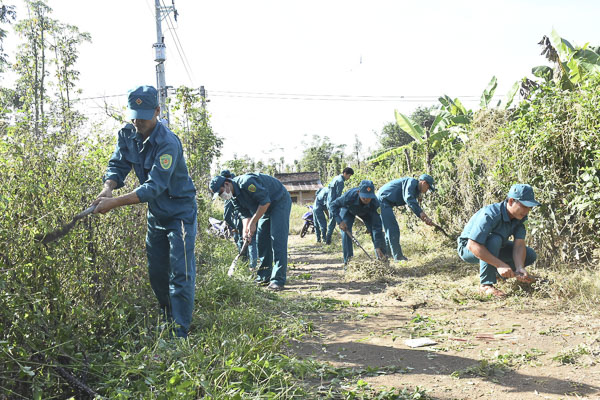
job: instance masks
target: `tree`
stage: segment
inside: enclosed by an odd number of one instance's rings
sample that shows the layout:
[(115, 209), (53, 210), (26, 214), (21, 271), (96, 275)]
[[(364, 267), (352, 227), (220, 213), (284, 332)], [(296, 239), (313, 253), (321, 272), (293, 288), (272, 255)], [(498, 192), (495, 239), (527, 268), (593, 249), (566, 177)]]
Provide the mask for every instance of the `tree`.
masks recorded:
[[(16, 12), (14, 10), (14, 6), (4, 5), (0, 0), (0, 24), (9, 23), (15, 20), (16, 16)], [(6, 30), (0, 27), (0, 72), (3, 72), (3, 69), (7, 62), (7, 55), (4, 53), (3, 42), (6, 36)]]
[(77, 61), (79, 56), (78, 48), (84, 42), (90, 42), (91, 38), (90, 34), (80, 32), (78, 28), (74, 26), (56, 22), (56, 29), (51, 40), (50, 50), (54, 52), (55, 57), (52, 61), (55, 67), (55, 75), (58, 83), (57, 87), (58, 91), (57, 115), (62, 117), (62, 130), (64, 134), (69, 135), (73, 127), (81, 123), (84, 117), (74, 110), (71, 103), (72, 101), (71, 97), (74, 92), (80, 93), (80, 90), (76, 91), (75, 88), (76, 84), (79, 79), (79, 72), (73, 68)]
[(381, 149), (387, 150), (398, 147), (403, 146), (415, 140), (407, 133), (395, 122), (390, 122), (383, 127), (381, 131), (378, 135)]
[[(419, 107), (408, 117), (396, 111), (396, 123), (387, 124), (384, 128), (388, 132), (399, 132), (397, 136), (392, 136), (386, 133), (386, 137), (399, 139), (394, 142), (391, 140), (385, 143), (396, 144), (396, 147), (383, 148), (383, 150), (375, 154), (369, 162), (373, 163), (377, 163), (403, 153), (406, 159), (408, 172), (412, 172), (412, 164), (409, 152), (409, 147), (412, 147), (413, 142), (420, 143), (424, 143), (428, 149), (429, 136), (429, 132), (431, 128), (436, 120), (435, 112), (435, 107)], [(430, 169), (430, 157), (427, 157), (427, 164)], [(429, 153), (427, 148), (427, 155)]]
[(546, 56), (547, 60), (555, 64), (555, 68), (544, 66), (537, 66), (532, 69), (532, 73), (537, 77), (543, 78), (546, 82), (555, 81), (560, 88), (564, 90), (572, 90), (578, 85), (600, 74), (600, 51), (599, 47), (594, 47), (587, 44), (582, 47), (575, 47), (568, 40), (561, 38), (555, 30), (553, 30), (549, 39), (545, 34), (542, 39), (538, 44), (543, 47), (542, 55)]
[(302, 158), (299, 163), (302, 171), (318, 171), (322, 181), (338, 172), (343, 164), (345, 159), (344, 151), (345, 145), (334, 145), (328, 137), (321, 138), (320, 136), (314, 134), (312, 142), (303, 152)]
[(177, 89), (174, 103), (172, 109), (175, 116), (173, 130), (181, 139), (184, 150), (186, 154), (189, 172), (196, 185), (202, 187), (206, 187), (210, 179), (210, 167), (213, 162), (219, 155), (223, 142), (221, 138), (213, 132), (209, 119), (204, 100), (195, 88), (194, 89), (182, 86)]
[(47, 36), (56, 30), (56, 22), (47, 16), (53, 10), (43, 1), (25, 0), (30, 18), (23, 20), (16, 25), (15, 32), (25, 39), (25, 43), (19, 46), (19, 50), (14, 68), (20, 77), (17, 81), (17, 90), (20, 96), (25, 99), (23, 105), (24, 117), (21, 122), (31, 124), (36, 138), (40, 138), (45, 132), (47, 122), (44, 105), (47, 100), (45, 92), (45, 80), (48, 74), (48, 62), (46, 58), (47, 44)]

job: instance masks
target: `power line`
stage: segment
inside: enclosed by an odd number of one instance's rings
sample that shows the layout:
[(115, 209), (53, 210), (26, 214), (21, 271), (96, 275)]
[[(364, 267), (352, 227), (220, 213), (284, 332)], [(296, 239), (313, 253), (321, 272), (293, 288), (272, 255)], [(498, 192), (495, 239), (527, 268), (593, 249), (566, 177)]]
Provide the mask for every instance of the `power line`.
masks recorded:
[[(286, 93), (264, 92), (223, 91), (216, 90), (211, 92), (211, 96), (220, 97), (258, 99), (316, 101), (335, 101), (358, 102), (436, 102), (442, 96), (422, 95), (364, 95), (334, 94), (308, 94)], [(126, 96), (128, 93), (120, 94), (89, 97), (74, 99), (74, 101), (83, 101), (117, 97)], [(479, 102), (480, 96), (473, 95), (455, 96), (464, 102)], [(498, 99), (503, 96), (496, 95), (492, 98)]]
[[(184, 68), (189, 79), (191, 84), (193, 85), (193, 80), (190, 73), (190, 70), (188, 69), (189, 61), (187, 63), (187, 57), (185, 56), (185, 52), (181, 43), (178, 36), (177, 32), (174, 27), (174, 24), (171, 18), (170, 13), (167, 13), (167, 24), (169, 27), (169, 31), (173, 32), (172, 37), (176, 48)], [(166, 10), (166, 6), (163, 0), (161, 0), (162, 5)], [(191, 70), (191, 65), (190, 68)]]
[[(347, 97), (354, 98), (386, 98), (395, 99), (418, 98), (430, 98), (437, 99), (443, 96), (438, 95), (359, 95), (337, 94), (317, 94), (295, 93), (286, 93), (264, 92), (229, 91), (212, 90), (211, 94), (217, 93), (220, 94), (253, 95), (278, 96), (289, 96), (312, 97), (330, 97), (343, 98)], [(455, 96), (459, 98), (466, 98), (473, 97), (480, 98), (480, 96), (468, 95), (463, 96)]]
[[(216, 97), (241, 98), (254, 99), (281, 100), (319, 101), (355, 102), (395, 102), (418, 103), (437, 103), (440, 96), (409, 96), (411, 97), (399, 96), (394, 97), (392, 96), (351, 96), (347, 95), (343, 96), (333, 95), (292, 95), (281, 94), (275, 95), (247, 94), (219, 93), (211, 90), (211, 96)], [(462, 102), (480, 102), (480, 96), (461, 96)], [(494, 99), (498, 99), (502, 96), (494, 96)]]

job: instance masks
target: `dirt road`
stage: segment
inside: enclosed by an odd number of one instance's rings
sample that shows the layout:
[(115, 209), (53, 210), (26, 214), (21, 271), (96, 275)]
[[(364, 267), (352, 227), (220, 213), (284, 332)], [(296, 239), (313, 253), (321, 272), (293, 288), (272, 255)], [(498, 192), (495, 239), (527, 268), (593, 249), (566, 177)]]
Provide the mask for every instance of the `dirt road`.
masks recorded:
[[(502, 286), (510, 294), (506, 300), (483, 298), (476, 293), (478, 279), (476, 266), (468, 266), (458, 260), (451, 248), (434, 254), (425, 251), (427, 244), (421, 239), (402, 238), (405, 253), (411, 260), (402, 264), (394, 263), (381, 274), (373, 273), (373, 269), (386, 267), (369, 264), (365, 256), (357, 254), (348, 272), (344, 272), (339, 245), (325, 246), (315, 243), (314, 236), (306, 237), (292, 236), (289, 243), (290, 257), (289, 281), (284, 296), (311, 296), (325, 304), (322, 310), (309, 316), (314, 326), (313, 334), (294, 344), (292, 349), (298, 356), (330, 363), (337, 367), (371, 368), (376, 376), (361, 378), (374, 387), (425, 388), (434, 399), (600, 399), (600, 320), (585, 314), (564, 311), (557, 302), (515, 284)], [(429, 338), (438, 344), (412, 349), (404, 341), (412, 338)]]

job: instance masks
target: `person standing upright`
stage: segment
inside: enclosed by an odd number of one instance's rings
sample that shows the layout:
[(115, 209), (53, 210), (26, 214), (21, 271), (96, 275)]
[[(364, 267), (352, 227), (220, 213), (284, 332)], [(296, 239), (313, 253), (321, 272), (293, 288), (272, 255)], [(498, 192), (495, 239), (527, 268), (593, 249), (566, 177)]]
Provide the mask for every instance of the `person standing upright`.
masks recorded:
[(325, 215), (325, 210), (327, 206), (328, 193), (329, 189), (326, 187), (322, 187), (316, 192), (315, 197), (315, 201), (313, 207), (313, 219), (317, 241), (319, 243), (321, 242), (321, 238), (324, 242), (326, 241), (327, 225), (327, 221)]
[(336, 221), (332, 218), (331, 207), (331, 203), (341, 196), (345, 185), (345, 181), (349, 179), (354, 173), (353, 169), (349, 167), (345, 167), (341, 174), (337, 176), (332, 179), (328, 186), (328, 193), (327, 206), (329, 210), (329, 215), (330, 217), (327, 229), (325, 240), (326, 244), (330, 244), (333, 233), (336, 225)]
[[(197, 216), (196, 191), (187, 168), (180, 139), (158, 120), (160, 110), (157, 90), (151, 86), (141, 86), (129, 92), (128, 99), (129, 116), (133, 124), (127, 124), (119, 131), (116, 148), (109, 162), (104, 178), (104, 186), (94, 203), (96, 207), (94, 213), (104, 213), (121, 206), (148, 202), (146, 246), (149, 279), (166, 321), (174, 324), (177, 337), (186, 337), (191, 323), (195, 292), (195, 259), (194, 250), (197, 227)], [(133, 192), (113, 198), (112, 191), (124, 186), (124, 180), (132, 168), (141, 184)]]

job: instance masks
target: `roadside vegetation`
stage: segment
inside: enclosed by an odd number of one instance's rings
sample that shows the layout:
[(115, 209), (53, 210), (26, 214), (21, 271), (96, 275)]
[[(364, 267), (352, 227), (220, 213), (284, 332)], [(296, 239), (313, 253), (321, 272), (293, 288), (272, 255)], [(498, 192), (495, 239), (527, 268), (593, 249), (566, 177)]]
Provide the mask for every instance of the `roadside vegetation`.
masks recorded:
[[(373, 387), (363, 378), (396, 370), (337, 369), (328, 364), (295, 357), (287, 344), (311, 333), (312, 322), (305, 314), (345, 306), (334, 301), (307, 297), (291, 298), (287, 302), (254, 286), (250, 274), (240, 271), (233, 280), (224, 274), (236, 251), (234, 245), (206, 234), (208, 216), (221, 217), (220, 210), (212, 205), (206, 189), (213, 163), (219, 159), (222, 140), (211, 128), (209, 116), (197, 91), (182, 86), (171, 100), (172, 128), (182, 139), (189, 169), (198, 190), (197, 290), (192, 332), (187, 342), (166, 339), (147, 276), (144, 246), (146, 224), (144, 206), (121, 208), (106, 215), (87, 218), (60, 241), (43, 245), (34, 238), (55, 229), (88, 206), (98, 193), (106, 163), (115, 145), (114, 127), (123, 122), (122, 110), (105, 109), (107, 123), (95, 124), (78, 112), (78, 46), (92, 39), (75, 26), (56, 21), (47, 2), (29, 0), (27, 18), (16, 20), (13, 9), (0, 0), (0, 25), (18, 31), (22, 44), (10, 65), (0, 46), (0, 73), (9, 69), (18, 76), (15, 87), (2, 87), (0, 91), (0, 399), (112, 398), (117, 399), (251, 399), (316, 398), (349, 399), (427, 399), (426, 388), (398, 389)], [(481, 111), (466, 110), (458, 99), (442, 96), (438, 108), (417, 110), (413, 116), (401, 115), (381, 133), (383, 148), (367, 160), (361, 158), (358, 138), (351, 149), (318, 137), (308, 144), (303, 159), (287, 165), (282, 158), (266, 164), (243, 158), (223, 162), (236, 174), (258, 169), (270, 173), (297, 170), (319, 171), (324, 185), (347, 164), (357, 171), (346, 187), (354, 187), (362, 179), (372, 179), (377, 187), (396, 177), (430, 172), (437, 180), (438, 194), (424, 199), (424, 208), (448, 231), (456, 235), (473, 212), (485, 204), (501, 200), (513, 182), (529, 182), (543, 205), (530, 216), (528, 241), (540, 254), (535, 272), (544, 279), (531, 291), (524, 290), (506, 300), (511, 306), (523, 301), (547, 300), (595, 313), (600, 299), (600, 279), (597, 267), (600, 256), (600, 120), (597, 110), (600, 87), (598, 54), (592, 46), (575, 47), (555, 35), (544, 44), (554, 66), (535, 70), (538, 81), (522, 80), (499, 108), (490, 103), (496, 86), (493, 79), (483, 95)], [(417, 225), (415, 218), (400, 212), (407, 252), (428, 254), (403, 266), (394, 265), (385, 270), (367, 263), (349, 265), (349, 279), (410, 279), (410, 290), (426, 290), (415, 277), (440, 273), (438, 295), (457, 303), (488, 300), (458, 288), (471, 285), (475, 274), (456, 259), (452, 243)], [(531, 352), (494, 359), (456, 374), (484, 374), (534, 360), (539, 354)], [(554, 356), (559, 363), (578, 363), (598, 350), (576, 348)], [(415, 319), (407, 329), (424, 332), (437, 329), (434, 319)], [(306, 207), (293, 208), (291, 234), (298, 234)], [(123, 191), (131, 191), (137, 184), (131, 176)], [(364, 231), (357, 238), (372, 252)], [(324, 250), (340, 252), (339, 243)], [(513, 101), (520, 91), (522, 102)], [(298, 279), (311, 280), (310, 273)]]

